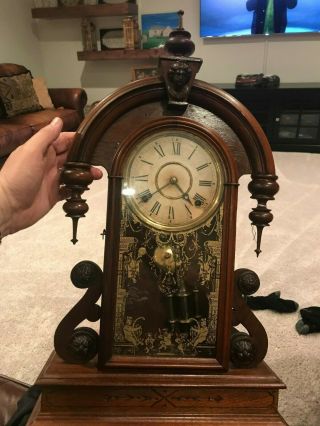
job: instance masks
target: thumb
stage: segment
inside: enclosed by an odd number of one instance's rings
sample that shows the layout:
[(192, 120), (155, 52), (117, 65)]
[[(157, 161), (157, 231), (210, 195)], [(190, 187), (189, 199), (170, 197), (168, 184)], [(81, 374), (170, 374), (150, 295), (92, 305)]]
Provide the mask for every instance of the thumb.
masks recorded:
[(60, 117), (55, 117), (51, 122), (51, 123), (47, 125), (38, 131), (35, 135), (31, 137), (27, 143), (30, 149), (35, 148), (38, 152), (40, 148), (40, 152), (44, 155), (51, 144), (57, 139), (61, 132), (63, 126), (63, 122)]

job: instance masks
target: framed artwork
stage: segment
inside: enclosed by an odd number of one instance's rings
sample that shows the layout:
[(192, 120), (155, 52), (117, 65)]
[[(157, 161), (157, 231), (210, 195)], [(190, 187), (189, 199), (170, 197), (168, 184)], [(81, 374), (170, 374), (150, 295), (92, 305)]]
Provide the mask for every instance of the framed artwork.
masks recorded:
[(122, 49), (125, 47), (124, 40), (123, 29), (121, 28), (115, 28), (111, 29), (100, 29), (100, 34), (101, 50), (118, 49)]
[(142, 35), (142, 45), (144, 49), (156, 48), (163, 47), (170, 34), (172, 30), (178, 28), (179, 24), (179, 18), (176, 12), (170, 13), (146, 14), (142, 15), (141, 19)]
[(158, 75), (158, 68), (153, 66), (145, 66), (137, 68), (132, 68), (132, 81), (142, 79), (146, 77), (154, 77)]

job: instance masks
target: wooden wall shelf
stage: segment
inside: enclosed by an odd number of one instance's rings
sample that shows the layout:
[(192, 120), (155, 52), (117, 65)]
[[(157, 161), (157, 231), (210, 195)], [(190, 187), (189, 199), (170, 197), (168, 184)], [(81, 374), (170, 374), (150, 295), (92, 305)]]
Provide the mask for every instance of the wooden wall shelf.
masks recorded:
[[(110, 16), (117, 16), (138, 15), (138, 6), (136, 3), (128, 2), (123, 2), (118, 4), (79, 5), (75, 6), (36, 8), (32, 8), (32, 17), (36, 19), (61, 19), (84, 18)], [(78, 60), (83, 61), (116, 60), (129, 60), (158, 58), (160, 56), (165, 54), (163, 49), (137, 49), (133, 50), (118, 49), (114, 50), (90, 51), (83, 51), (77, 52)]]
[(94, 51), (85, 51), (77, 52), (78, 60), (83, 61), (113, 60), (117, 60), (148, 59), (157, 58), (160, 56), (165, 55), (164, 49), (137, 49), (133, 50), (119, 49), (110, 50)]
[(38, 19), (67, 19), (74, 18), (93, 17), (110, 16), (138, 15), (138, 5), (131, 3), (122, 3), (120, 4), (108, 4), (90, 5), (86, 5), (59, 7), (35, 8), (32, 9), (32, 17)]

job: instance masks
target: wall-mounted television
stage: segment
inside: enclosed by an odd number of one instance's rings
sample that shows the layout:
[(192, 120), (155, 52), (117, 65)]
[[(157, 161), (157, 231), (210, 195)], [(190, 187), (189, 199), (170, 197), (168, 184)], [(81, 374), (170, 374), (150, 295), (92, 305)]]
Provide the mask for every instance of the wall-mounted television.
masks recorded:
[(257, 34), (263, 34), (267, 35), (276, 34), (313, 33), (320, 32), (320, 0), (200, 0), (200, 37), (220, 37), (239, 36)]

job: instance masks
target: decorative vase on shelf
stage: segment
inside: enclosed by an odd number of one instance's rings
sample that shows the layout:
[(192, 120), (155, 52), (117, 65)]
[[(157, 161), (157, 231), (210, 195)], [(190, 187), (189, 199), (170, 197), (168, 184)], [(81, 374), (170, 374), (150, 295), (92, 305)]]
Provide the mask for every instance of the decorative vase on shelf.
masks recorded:
[(88, 19), (83, 17), (82, 22), (82, 34), (83, 50), (86, 51), (95, 51), (98, 49), (97, 46), (97, 41), (96, 28), (94, 24)]
[(135, 26), (133, 17), (129, 16), (125, 18), (124, 18), (122, 22), (123, 24), (123, 32), (125, 49), (131, 50), (135, 49)]

